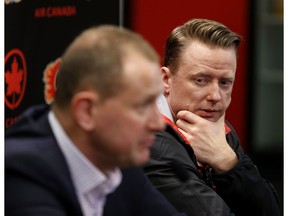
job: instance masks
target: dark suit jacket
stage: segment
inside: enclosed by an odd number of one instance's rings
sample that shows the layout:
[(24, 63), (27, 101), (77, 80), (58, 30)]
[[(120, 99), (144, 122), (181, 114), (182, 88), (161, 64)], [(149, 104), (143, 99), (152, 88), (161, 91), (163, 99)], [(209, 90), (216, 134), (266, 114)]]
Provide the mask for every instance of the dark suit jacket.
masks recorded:
[[(74, 216), (79, 216), (83, 215), (70, 175), (69, 168), (52, 132), (48, 120), (47, 115), (50, 108), (44, 107), (32, 108), (22, 116), (24, 117), (7, 130), (5, 136), (5, 216), (14, 216), (18, 215), (25, 216), (61, 216), (65, 215)], [(120, 216), (136, 216), (145, 215), (150, 216), (183, 215), (177, 213), (175, 209), (166, 200), (151, 184), (144, 175), (141, 168), (122, 169), (123, 178), (122, 182), (113, 194), (108, 195), (104, 211), (105, 216), (115, 215)]]

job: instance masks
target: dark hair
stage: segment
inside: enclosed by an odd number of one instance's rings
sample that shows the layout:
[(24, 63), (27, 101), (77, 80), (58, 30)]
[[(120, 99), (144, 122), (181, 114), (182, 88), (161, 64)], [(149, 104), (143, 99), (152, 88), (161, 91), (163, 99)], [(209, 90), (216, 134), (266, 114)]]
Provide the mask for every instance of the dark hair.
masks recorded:
[(168, 67), (172, 69), (172, 71), (176, 71), (178, 67), (178, 63), (181, 53), (185, 50), (192, 40), (197, 40), (209, 46), (214, 47), (222, 47), (220, 48), (234, 47), (237, 54), (237, 49), (240, 43), (241, 39), (239, 35), (233, 32), (228, 28), (222, 24), (218, 22), (206, 19), (192, 19), (182, 25), (175, 28), (171, 33), (166, 42), (164, 57), (164, 66)]
[(110, 25), (102, 25), (104, 26), (93, 27), (86, 30), (78, 36), (66, 50), (62, 58), (62, 62), (57, 76), (56, 87), (56, 92), (54, 100), (58, 106), (63, 106), (68, 105), (75, 92), (90, 88), (95, 90), (99, 93), (101, 97), (105, 98), (115, 94), (121, 87), (122, 63), (123, 56), (132, 51), (140, 53), (146, 58), (152, 61), (159, 61), (156, 51), (139, 35), (127, 29)]

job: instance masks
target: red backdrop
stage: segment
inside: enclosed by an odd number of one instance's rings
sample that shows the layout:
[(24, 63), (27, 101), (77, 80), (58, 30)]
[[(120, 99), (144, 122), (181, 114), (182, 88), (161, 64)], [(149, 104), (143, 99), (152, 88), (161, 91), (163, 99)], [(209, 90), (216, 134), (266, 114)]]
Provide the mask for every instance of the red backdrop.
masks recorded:
[(182, 24), (192, 18), (203, 18), (212, 19), (221, 22), (234, 31), (242, 36), (243, 40), (239, 50), (239, 56), (235, 87), (232, 96), (232, 102), (227, 112), (226, 117), (234, 126), (238, 134), (244, 149), (247, 150), (247, 126), (248, 122), (247, 109), (247, 93), (248, 84), (247, 75), (248, 49), (248, 23), (248, 0), (216, 0), (195, 1), (191, 0), (180, 0), (176, 1), (168, 0), (134, 0), (130, 2), (130, 18), (129, 20), (131, 29), (143, 35), (156, 49), (161, 56), (163, 52), (166, 39), (173, 28)]

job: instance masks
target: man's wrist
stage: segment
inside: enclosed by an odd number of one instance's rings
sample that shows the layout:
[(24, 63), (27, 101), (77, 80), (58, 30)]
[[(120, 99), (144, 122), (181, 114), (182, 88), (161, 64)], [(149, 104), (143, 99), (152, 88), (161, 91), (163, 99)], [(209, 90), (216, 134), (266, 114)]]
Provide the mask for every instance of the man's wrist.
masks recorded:
[(235, 152), (233, 150), (233, 154), (230, 154), (229, 157), (224, 157), (218, 162), (216, 166), (211, 166), (214, 170), (215, 172), (219, 174), (227, 172), (232, 169), (236, 166), (238, 162), (238, 158)]

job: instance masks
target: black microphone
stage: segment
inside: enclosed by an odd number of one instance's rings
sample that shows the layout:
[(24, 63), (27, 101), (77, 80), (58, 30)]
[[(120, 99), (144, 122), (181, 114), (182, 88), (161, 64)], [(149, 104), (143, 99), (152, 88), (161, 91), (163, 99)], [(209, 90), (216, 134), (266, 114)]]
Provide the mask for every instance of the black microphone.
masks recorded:
[(177, 160), (173, 159), (171, 162), (172, 169), (173, 169), (176, 175), (182, 182), (186, 182), (189, 178), (189, 174), (188, 172), (181, 163)]

